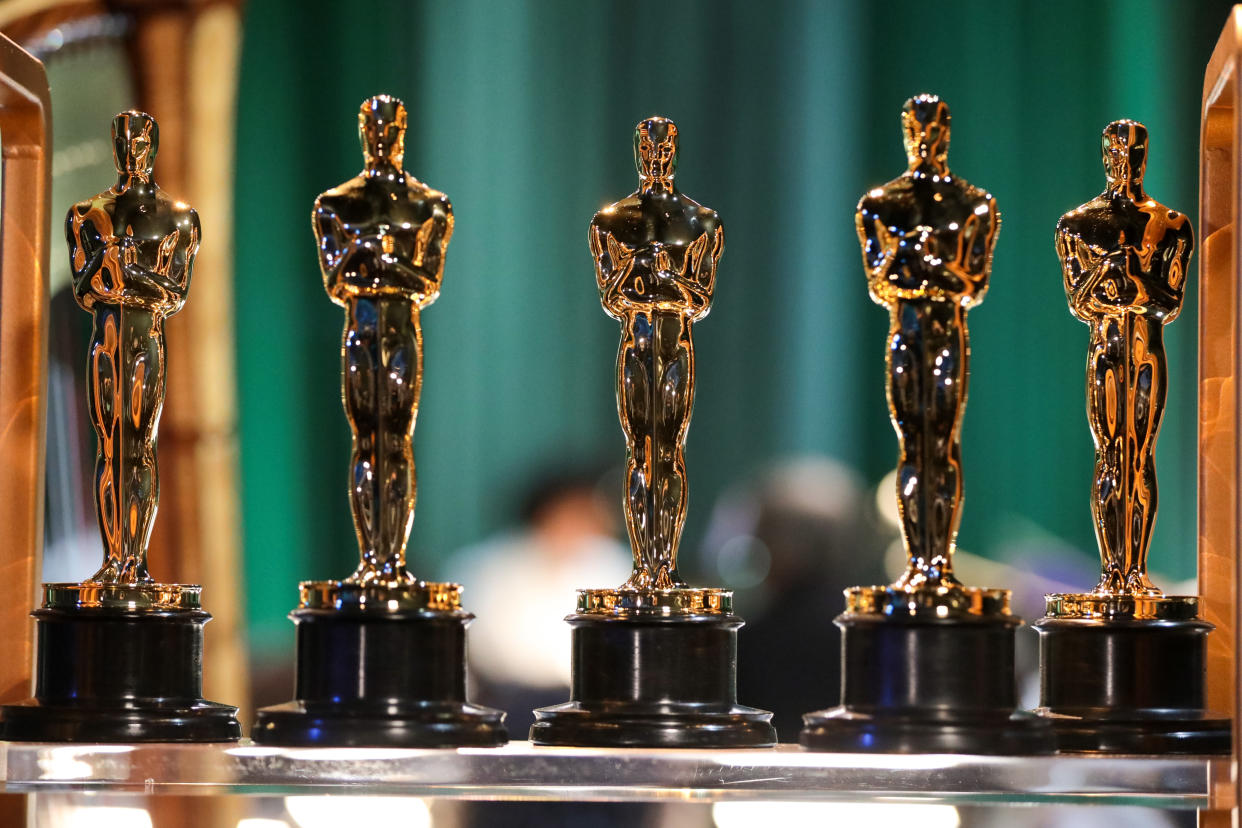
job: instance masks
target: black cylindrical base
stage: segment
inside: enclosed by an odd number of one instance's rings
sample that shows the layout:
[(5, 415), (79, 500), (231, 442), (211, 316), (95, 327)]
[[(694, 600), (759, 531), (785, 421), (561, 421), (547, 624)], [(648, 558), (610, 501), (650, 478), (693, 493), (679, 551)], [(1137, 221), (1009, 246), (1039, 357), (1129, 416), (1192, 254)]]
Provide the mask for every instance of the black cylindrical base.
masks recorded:
[(846, 613), (835, 620), (842, 630), (842, 704), (838, 707), (805, 715), (800, 743), (811, 750), (843, 752), (1029, 754), (1050, 753), (1054, 749), (1049, 726), (1038, 717), (1016, 710), (1014, 667), (1014, 632), (1019, 620), (1011, 616), (929, 619)]
[(568, 619), (573, 629), (573, 657), (571, 702), (535, 711), (536, 719), (529, 736), (535, 744), (604, 747), (659, 747), (724, 748), (767, 747), (777, 742), (769, 712), (736, 704), (736, 641), (741, 619), (732, 615), (705, 615), (654, 617), (623, 617), (578, 613)]
[(226, 742), (241, 737), (236, 708), (201, 699), (203, 626), (211, 615), (200, 610), (136, 611), (101, 608), (41, 609), (34, 611), (37, 631), (36, 697), (1, 709), (4, 739), (11, 741), (88, 742)]
[(256, 743), (293, 746), (363, 746), (437, 748), (502, 745), (507, 741), (502, 712), (469, 704), (466, 700), (465, 629), (472, 616), (460, 611), (416, 611), (300, 609), (290, 614), (297, 626), (297, 667), (294, 702), (259, 710), (251, 735)]
[(1036, 711), (1053, 725), (1059, 751), (1140, 754), (1228, 754), (1231, 747), (1231, 723), (1226, 715), (1204, 710), (1206, 638), (1212, 627), (1202, 620), (1108, 619), (1077, 619), (1046, 617), (1032, 625), (1040, 637), (1041, 707)]

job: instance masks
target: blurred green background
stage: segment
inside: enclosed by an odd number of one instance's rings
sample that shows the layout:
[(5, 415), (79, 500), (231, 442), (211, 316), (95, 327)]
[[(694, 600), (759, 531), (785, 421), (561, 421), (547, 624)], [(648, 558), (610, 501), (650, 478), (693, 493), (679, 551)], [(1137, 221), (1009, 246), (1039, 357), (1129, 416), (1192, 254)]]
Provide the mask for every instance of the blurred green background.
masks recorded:
[[(896, 449), (884, 402), (885, 313), (867, 297), (852, 216), (859, 194), (903, 171), (898, 111), (907, 96), (938, 92), (953, 108), (953, 171), (995, 194), (1003, 215), (989, 297), (970, 317), (974, 372), (964, 430), (966, 504), (959, 545), (984, 556), (1011, 560), (1033, 544), (1079, 548), (1085, 560), (1096, 556), (1088, 506), (1093, 451), (1083, 410), (1086, 328), (1069, 316), (1051, 240), (1057, 218), (1104, 188), (1097, 138), (1106, 122), (1123, 116), (1146, 122), (1152, 135), (1148, 187), (1160, 201), (1196, 216), (1198, 123), (1203, 69), (1230, 5), (1225, 2), (939, 2), (544, 1), (379, 2), (348, 6), (320, 0), (248, 0), (238, 123), (236, 287), (248, 602), (252, 647), (288, 652), (297, 580), (345, 576), (358, 560), (345, 490), (349, 435), (338, 396), (341, 313), (323, 292), (308, 216), (315, 195), (359, 172), (356, 111), (367, 95), (393, 93), (410, 107), (407, 170), (452, 197), (457, 221), (440, 300), (423, 315), (427, 362), (415, 445), (420, 494), (410, 550), (424, 576), (451, 577), (450, 553), (513, 521), (513, 500), (535, 474), (562, 463), (622, 459), (612, 376), (619, 331), (599, 307), (585, 233), (594, 211), (632, 191), (631, 128), (644, 115), (665, 114), (681, 127), (680, 187), (720, 212), (728, 229), (713, 313), (696, 328), (699, 385), (687, 451), (692, 501), (682, 550), (692, 554), (717, 493), (776, 458), (811, 452), (839, 457), (875, 482), (893, 467)], [(1191, 282), (1183, 315), (1167, 332), (1172, 387), (1159, 450), (1160, 507), (1151, 562), (1164, 577), (1191, 578), (1195, 566), (1196, 286)]]

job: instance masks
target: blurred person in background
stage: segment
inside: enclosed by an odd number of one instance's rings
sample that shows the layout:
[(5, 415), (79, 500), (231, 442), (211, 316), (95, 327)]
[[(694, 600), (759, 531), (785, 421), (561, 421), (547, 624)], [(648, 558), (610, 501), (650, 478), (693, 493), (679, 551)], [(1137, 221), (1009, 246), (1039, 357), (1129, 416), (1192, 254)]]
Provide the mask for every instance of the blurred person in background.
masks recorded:
[[(472, 695), (479, 703), (507, 711), (506, 726), (512, 740), (526, 740), (534, 720), (533, 709), (568, 700), (571, 662), (571, 630), (564, 618), (574, 611), (577, 589), (620, 585), (630, 574), (632, 557), (628, 547), (617, 540), (620, 529), (619, 473), (602, 474), (598, 467), (567, 466), (542, 475), (530, 484), (520, 500), (519, 524), (458, 552), (448, 564), (456, 580), (465, 586), (468, 606), (484, 609), (469, 629), (468, 650), (470, 674), (477, 688)], [(453, 824), (461, 828), (500, 825), (522, 828), (607, 828), (659, 824), (659, 807), (636, 803), (545, 802), (534, 803), (470, 802), (457, 807)]]
[(840, 635), (832, 619), (844, 610), (843, 590), (851, 586), (884, 583), (883, 553), (894, 532), (879, 519), (873, 501), (858, 475), (850, 468), (828, 457), (806, 456), (773, 465), (752, 481), (725, 491), (714, 508), (705, 541), (706, 561), (713, 562), (720, 580), (736, 589), (736, 610), (746, 621), (739, 634), (738, 695), (750, 704), (773, 712), (780, 741), (797, 743), (803, 713), (837, 705), (840, 687)]
[(595, 467), (568, 467), (547, 473), (533, 482), (521, 499), (520, 524), (458, 552), (449, 565), (455, 580), (464, 585), (469, 607), (485, 608), (469, 629), (469, 664), (479, 703), (507, 711), (506, 725), (512, 739), (526, 739), (533, 717), (533, 709), (567, 700), (569, 692), (571, 657), (571, 631), (564, 619), (574, 610), (577, 588), (611, 587), (623, 582), (631, 571), (631, 554), (618, 539), (619, 498), (606, 495), (620, 490)]

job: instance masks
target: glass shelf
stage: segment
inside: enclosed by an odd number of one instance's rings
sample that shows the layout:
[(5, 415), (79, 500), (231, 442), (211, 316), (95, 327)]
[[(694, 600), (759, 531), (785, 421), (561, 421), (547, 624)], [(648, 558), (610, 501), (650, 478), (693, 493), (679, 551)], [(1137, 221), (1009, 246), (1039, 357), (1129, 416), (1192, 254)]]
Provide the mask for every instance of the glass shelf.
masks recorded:
[(871, 755), (809, 753), (790, 745), (767, 750), (598, 749), (537, 747), (519, 741), (502, 748), (443, 750), (272, 748), (243, 743), (239, 745), (83, 745), (0, 743), (4, 792), (45, 793), (76, 791), (155, 794), (308, 794), (357, 793), (483, 799), (611, 801), (834, 800), (924, 801), (958, 804), (1100, 804), (1195, 809), (1207, 807), (1210, 778), (1226, 769), (1227, 761), (1197, 757), (996, 757), (953, 755)]

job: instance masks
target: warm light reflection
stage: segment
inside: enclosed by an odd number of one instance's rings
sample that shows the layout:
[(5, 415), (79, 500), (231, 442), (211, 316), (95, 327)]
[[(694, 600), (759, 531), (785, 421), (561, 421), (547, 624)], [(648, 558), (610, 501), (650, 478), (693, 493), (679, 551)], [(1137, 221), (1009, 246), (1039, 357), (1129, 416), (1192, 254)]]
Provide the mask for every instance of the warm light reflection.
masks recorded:
[[(39, 778), (45, 780), (71, 780), (93, 778), (94, 768), (89, 759), (89, 755), (131, 753), (134, 747), (125, 745), (94, 745), (87, 749), (77, 746), (52, 748), (39, 753), (37, 763), (40, 773)], [(85, 753), (89, 754), (87, 759), (78, 758)]]
[(150, 815), (145, 808), (82, 805), (70, 807), (58, 814), (56, 824), (61, 828), (152, 828), (153, 824)]
[(865, 825), (869, 828), (906, 828), (913, 825), (922, 828), (956, 828), (961, 824), (958, 812), (954, 806), (931, 804), (827, 802), (816, 803), (790, 802), (744, 802), (716, 802), (711, 809), (716, 828), (752, 828), (756, 825), (773, 824), (788, 828), (807, 828), (831, 825)]
[(286, 810), (299, 828), (337, 828), (354, 825), (378, 826), (399, 825), (403, 828), (430, 828), (432, 822), (429, 808), (422, 799), (410, 797), (374, 796), (297, 796), (285, 798)]

